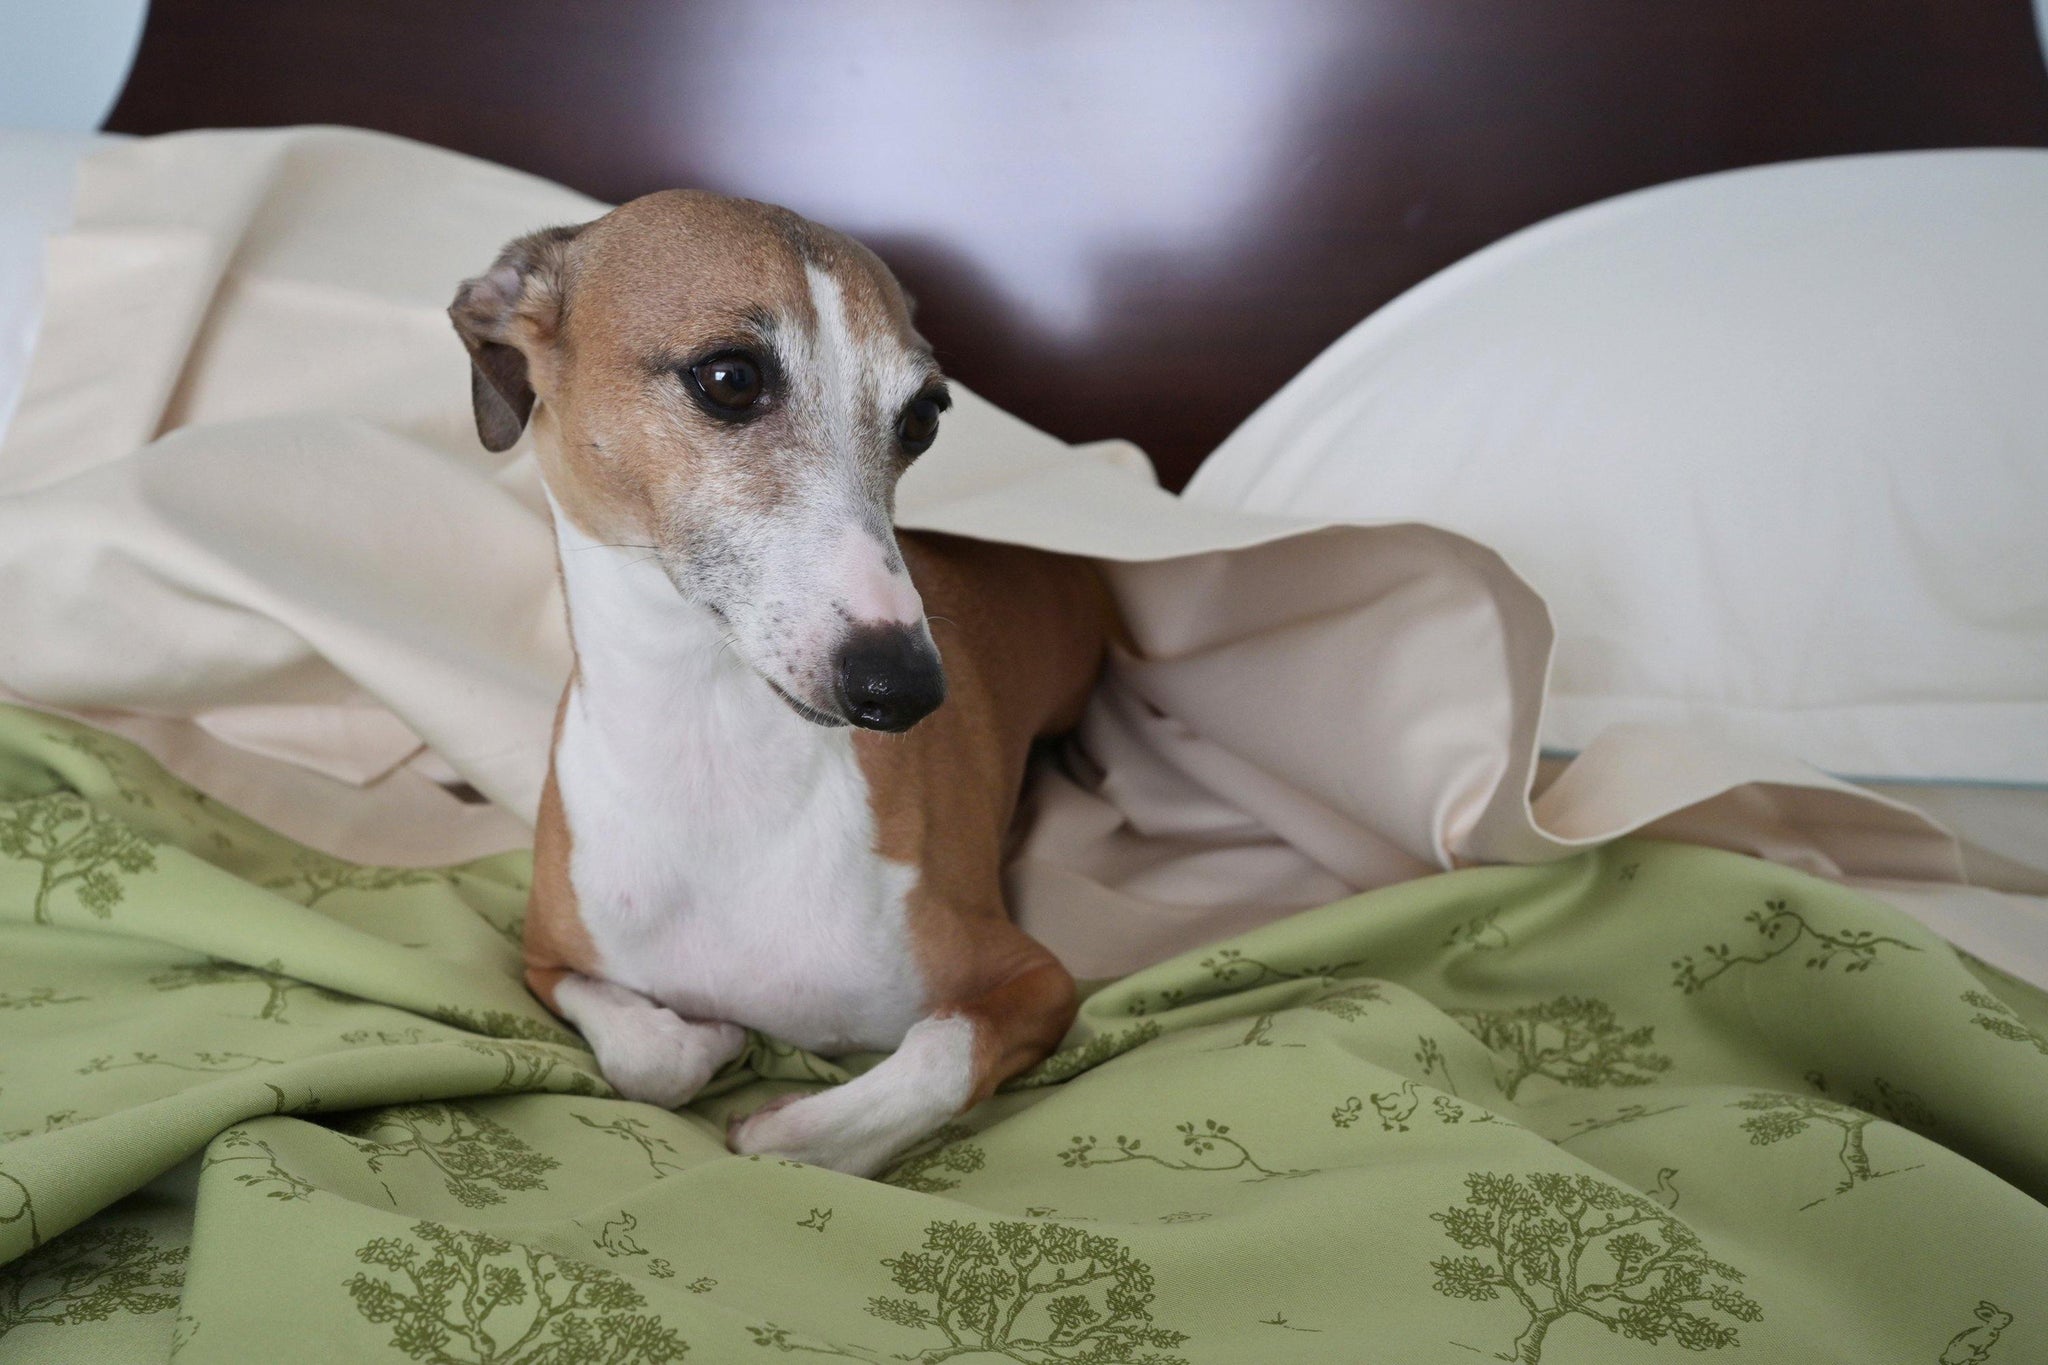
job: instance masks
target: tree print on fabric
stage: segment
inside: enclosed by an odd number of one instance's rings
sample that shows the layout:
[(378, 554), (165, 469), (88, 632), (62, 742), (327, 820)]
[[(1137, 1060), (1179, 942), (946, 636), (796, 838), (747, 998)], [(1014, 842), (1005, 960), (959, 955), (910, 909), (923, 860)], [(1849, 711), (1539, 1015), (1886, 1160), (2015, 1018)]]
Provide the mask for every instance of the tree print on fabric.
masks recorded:
[(337, 891), (375, 892), (420, 886), (447, 879), (445, 874), (425, 870), (352, 864), (309, 851), (301, 851), (291, 859), (291, 874), (264, 881), (264, 886), (310, 908)]
[(657, 1155), (657, 1151), (673, 1156), (681, 1156), (672, 1143), (651, 1133), (645, 1120), (635, 1117), (623, 1116), (602, 1122), (582, 1114), (571, 1114), (577, 1122), (589, 1128), (629, 1142), (639, 1148), (657, 1177), (666, 1172), (679, 1173), (689, 1168), (676, 1162), (664, 1161)]
[(884, 1183), (921, 1193), (935, 1194), (955, 1189), (961, 1181), (956, 1177), (984, 1169), (986, 1157), (982, 1146), (966, 1140), (974, 1136), (974, 1130), (963, 1124), (948, 1124), (911, 1148), (882, 1179)]
[(1164, 1029), (1155, 1021), (1147, 1021), (1100, 1036), (1081, 1046), (1057, 1052), (1030, 1070), (1004, 1083), (999, 1089), (1006, 1091), (1046, 1086), (1066, 1081), (1162, 1035)]
[[(1304, 1003), (1301, 1008), (1329, 1015), (1348, 1023), (1357, 1021), (1365, 1016), (1370, 1005), (1384, 1003), (1383, 982), (1367, 981)], [(1271, 1036), (1277, 1017), (1277, 1013), (1263, 1013), (1254, 1018), (1244, 1036), (1237, 1042), (1213, 1050), (1232, 1050), (1245, 1047), (1305, 1047), (1304, 1043), (1275, 1043)]]
[(1995, 1036), (2008, 1041), (2030, 1045), (2044, 1055), (2048, 1055), (2048, 1039), (2026, 1025), (2017, 1013), (2003, 1001), (1987, 992), (1972, 989), (1963, 993), (1961, 999), (1979, 1011), (1970, 1022)]
[(215, 985), (260, 984), (265, 987), (266, 995), (255, 1016), (259, 1020), (284, 1023), (292, 996), (308, 992), (316, 998), (342, 1002), (352, 998), (338, 992), (285, 974), (280, 960), (273, 959), (259, 967), (221, 959), (210, 959), (203, 962), (177, 966), (150, 976), (149, 983), (160, 992)]
[(1158, 1009), (1171, 1009), (1276, 982), (1322, 978), (1335, 982), (1370, 965), (1365, 959), (1288, 967), (1249, 957), (1237, 948), (1221, 948), (1198, 964), (1209, 974), (1210, 982), (1195, 990), (1177, 987), (1134, 995), (1126, 1008), (1131, 1015), (1147, 1015)]
[[(1832, 1194), (1843, 1194), (1870, 1180), (1920, 1167), (1914, 1166), (1881, 1171), (1874, 1168), (1867, 1149), (1866, 1130), (1880, 1119), (1873, 1113), (1820, 1098), (1778, 1093), (1760, 1093), (1736, 1102), (1732, 1107), (1752, 1112), (1741, 1124), (1753, 1145), (1772, 1145), (1812, 1131), (1832, 1130), (1840, 1139), (1836, 1156), (1843, 1174)], [(1800, 1206), (1803, 1211), (1826, 1201), (1828, 1195)]]
[(120, 799), (126, 803), (152, 809), (155, 804), (153, 797), (131, 772), (125, 755), (106, 737), (93, 732), (63, 733), (45, 732), (43, 738), (55, 744), (90, 757), (102, 767)]
[(1685, 1108), (1681, 1103), (1654, 1108), (1642, 1104), (1623, 1105), (1615, 1114), (1578, 1120), (1569, 1125), (1573, 1131), (1556, 1140), (1559, 1146), (1594, 1132), (1639, 1121)]
[(42, 1237), (35, 1210), (33, 1195), (28, 1186), (17, 1177), (4, 1171), (0, 1171), (0, 1228), (16, 1225), (25, 1225), (28, 1247), (32, 1249), (42, 1245)]
[[(80, 1111), (68, 1109), (46, 1114), (40, 1126), (9, 1130), (0, 1130), (0, 1142), (9, 1142), (58, 1131), (89, 1120), (91, 1116), (83, 1115)], [(0, 1217), (0, 1224), (9, 1220)]]
[(1124, 1362), (1128, 1365), (1186, 1365), (1185, 1358), (1163, 1353), (1188, 1341), (1186, 1334), (1156, 1325), (1150, 1307), (1155, 1297), (1152, 1270), (1117, 1240), (1061, 1223), (997, 1222), (985, 1227), (967, 1222), (935, 1221), (927, 1225), (922, 1246), (883, 1260), (903, 1297), (872, 1297), (867, 1311), (878, 1318), (944, 1338), (908, 1359), (927, 1365), (978, 1353), (999, 1355), (1029, 1365)]
[(534, 1150), (513, 1131), (469, 1105), (458, 1103), (414, 1103), (387, 1107), (353, 1120), (341, 1135), (367, 1154), (370, 1172), (381, 1175), (386, 1163), (420, 1157), (436, 1169), (449, 1193), (467, 1207), (480, 1208), (505, 1203), (508, 1193), (547, 1188), (543, 1176), (560, 1165), (559, 1160)]
[(74, 995), (59, 995), (55, 986), (37, 986), (21, 992), (0, 992), (0, 1011), (33, 1010), (48, 1006), (82, 1002), (89, 997)]
[(98, 918), (107, 919), (126, 894), (122, 874), (135, 875), (156, 869), (155, 838), (101, 812), (76, 794), (66, 792), (10, 803), (0, 811), (0, 855), (38, 865), (40, 873), (32, 904), (33, 922), (49, 926), (55, 893), (68, 887), (77, 904)]
[(1624, 1028), (1609, 1005), (1590, 997), (1560, 996), (1550, 1001), (1515, 1009), (1495, 1010), (1450, 1009), (1446, 1012), (1506, 1063), (1506, 1073), (1496, 1079), (1506, 1099), (1513, 1101), (1523, 1082), (1538, 1076), (1575, 1088), (1626, 1087), (1648, 1085), (1673, 1065), (1670, 1057), (1652, 1050), (1654, 1027)]
[(1192, 1121), (1176, 1125), (1186, 1156), (1164, 1156), (1143, 1149), (1142, 1139), (1117, 1134), (1112, 1149), (1104, 1150), (1098, 1138), (1077, 1136), (1071, 1139), (1073, 1145), (1057, 1154), (1064, 1165), (1074, 1169), (1137, 1162), (1153, 1164), (1167, 1170), (1212, 1173), (1245, 1170), (1253, 1172), (1246, 1180), (1300, 1177), (1316, 1173), (1312, 1170), (1269, 1168), (1255, 1159), (1249, 1149), (1232, 1134), (1229, 1126), (1208, 1118), (1199, 1125)]
[(105, 1320), (117, 1314), (157, 1314), (178, 1308), (189, 1247), (161, 1248), (145, 1229), (87, 1224), (56, 1238), (0, 1270), (0, 1339), (26, 1324), (71, 1325)]
[[(531, 1043), (460, 1040), (457, 1045), (498, 1062), (502, 1068), (501, 1075), (486, 1088), (493, 1094), (520, 1093), (549, 1088), (568, 1094), (590, 1096), (608, 1096), (613, 1093), (608, 1085), (569, 1064), (563, 1057)], [(548, 1085), (559, 1070), (567, 1073), (563, 1083), (555, 1088)]]
[(1524, 1326), (1499, 1359), (1539, 1365), (1548, 1333), (1568, 1316), (1584, 1316), (1627, 1338), (1654, 1345), (1667, 1340), (1693, 1351), (1739, 1346), (1738, 1331), (1720, 1318), (1742, 1323), (1761, 1320), (1761, 1306), (1734, 1287), (1744, 1279), (1742, 1272), (1707, 1255), (1697, 1235), (1649, 1198), (1591, 1176), (1552, 1173), (1520, 1174), (1469, 1173), (1464, 1202), (1431, 1216), (1466, 1254), (1432, 1261), (1435, 1291), (1448, 1297), (1476, 1301), (1514, 1300), (1524, 1316)]
[(76, 1069), (76, 1074), (87, 1075), (103, 1073), (119, 1069), (152, 1066), (193, 1072), (220, 1073), (243, 1071), (259, 1065), (283, 1065), (283, 1060), (235, 1051), (202, 1051), (193, 1053), (189, 1062), (173, 1061), (153, 1052), (136, 1051), (123, 1058), (110, 1054), (95, 1056), (85, 1065)]
[(1988, 1300), (1981, 1300), (1974, 1311), (1976, 1325), (1963, 1329), (1950, 1339), (1939, 1358), (1938, 1365), (1983, 1365), (1991, 1359), (1992, 1351), (2013, 1321), (2013, 1316)]
[(315, 1186), (283, 1169), (269, 1144), (252, 1136), (245, 1129), (235, 1128), (226, 1131), (213, 1144), (202, 1165), (202, 1170), (226, 1165), (255, 1164), (257, 1169), (239, 1171), (232, 1176), (233, 1182), (253, 1191), (260, 1190), (266, 1198), (284, 1201), (303, 1201), (315, 1192)]
[(1496, 907), (1453, 928), (1443, 941), (1442, 947), (1461, 947), (1479, 951), (1501, 949), (1511, 946), (1510, 936), (1496, 923), (1502, 908)]
[(1725, 943), (1705, 946), (1696, 954), (1687, 954), (1671, 963), (1677, 974), (1673, 982), (1687, 994), (1698, 993), (1734, 967), (1765, 965), (1804, 943), (1809, 954), (1803, 966), (1821, 972), (1839, 960), (1846, 974), (1869, 971), (1885, 948), (1917, 953), (1920, 949), (1904, 940), (1864, 930), (1823, 931), (1810, 923), (1784, 899), (1773, 898), (1743, 918), (1753, 928), (1757, 939), (1742, 953)]
[(612, 1272), (481, 1233), (421, 1221), (404, 1237), (377, 1238), (358, 1250), (356, 1258), (371, 1269), (343, 1282), (358, 1311), (372, 1323), (391, 1327), (390, 1346), (405, 1357), (435, 1365), (666, 1365), (685, 1356), (688, 1345), (657, 1317), (641, 1312), (646, 1299), (633, 1284)]
[(432, 1011), (432, 1017), (444, 1023), (475, 1033), (498, 1039), (549, 1043), (585, 1049), (581, 1038), (552, 1023), (497, 1009), (472, 1010), (455, 1007), (441, 1007)]

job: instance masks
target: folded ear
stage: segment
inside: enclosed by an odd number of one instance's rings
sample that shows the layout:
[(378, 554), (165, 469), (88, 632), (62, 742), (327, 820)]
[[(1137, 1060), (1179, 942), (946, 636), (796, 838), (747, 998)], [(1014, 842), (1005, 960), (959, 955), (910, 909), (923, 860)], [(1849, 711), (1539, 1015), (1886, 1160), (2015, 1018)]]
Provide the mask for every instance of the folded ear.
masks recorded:
[(474, 416), (480, 441), (490, 451), (504, 451), (518, 441), (536, 400), (529, 373), (530, 348), (551, 344), (561, 317), (570, 248), (581, 226), (547, 228), (509, 242), (487, 273), (463, 282), (448, 313), (472, 360), (471, 390)]

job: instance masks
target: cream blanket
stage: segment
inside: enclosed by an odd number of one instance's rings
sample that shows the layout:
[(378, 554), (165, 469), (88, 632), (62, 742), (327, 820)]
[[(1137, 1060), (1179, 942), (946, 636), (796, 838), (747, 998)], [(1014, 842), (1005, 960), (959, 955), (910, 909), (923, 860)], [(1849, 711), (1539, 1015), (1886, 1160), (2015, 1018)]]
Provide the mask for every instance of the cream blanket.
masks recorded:
[[(442, 313), (455, 285), (516, 233), (600, 214), (605, 206), (520, 173), (360, 131), (305, 129), (180, 135), (112, 147), (83, 166), (75, 229), (52, 240), (46, 330), (0, 464), (0, 687), (12, 698), (85, 718), (136, 739), (182, 777), (290, 835), (356, 861), (441, 863), (520, 845), (535, 805), (567, 652), (547, 517), (530, 453), (486, 454), (470, 430), (464, 355)], [(2038, 904), (1939, 893), (1964, 879), (1958, 844), (1926, 816), (1791, 761), (1643, 727), (1605, 733), (1538, 793), (1536, 737), (1554, 631), (1543, 603), (1495, 553), (1427, 525), (1327, 526), (1186, 504), (1156, 487), (1141, 453), (1123, 442), (1069, 447), (962, 391), (938, 444), (901, 485), (901, 524), (1096, 556), (1107, 564), (1137, 645), (1105, 682), (1080, 738), (1099, 780), (1039, 774), (1011, 887), (1020, 921), (1087, 977), (1108, 976), (1347, 893), (1474, 862), (1542, 862), (1634, 830), (1755, 854), (1829, 877), (1916, 882), (1915, 909), (1950, 936), (2037, 981), (2048, 980), (2048, 938)], [(2034, 916), (2034, 937), (1978, 933), (1986, 918)], [(448, 791), (458, 777), (491, 800), (466, 804)]]

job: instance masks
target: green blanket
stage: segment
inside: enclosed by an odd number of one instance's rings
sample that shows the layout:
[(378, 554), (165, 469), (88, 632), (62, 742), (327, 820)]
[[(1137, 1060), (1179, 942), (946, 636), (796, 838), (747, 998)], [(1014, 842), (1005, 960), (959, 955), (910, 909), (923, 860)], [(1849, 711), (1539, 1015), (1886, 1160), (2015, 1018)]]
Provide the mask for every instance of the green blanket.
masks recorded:
[(1678, 845), (1623, 843), (1552, 866), (1467, 870), (1357, 896), (1093, 990), (1067, 1049), (872, 1182), (723, 1150), (723, 1123), (773, 1094), (847, 1073), (765, 1038), (681, 1115), (611, 1098), (589, 1055), (522, 990), (515, 951), (527, 860), (513, 855), (430, 872), (353, 866), (304, 850), (178, 783), (125, 743), (39, 714), (0, 715), (0, 1360), (614, 1362), (778, 1360), (1099, 1362), (1624, 1361), (1739, 1347), (1747, 1360), (2026, 1365), (2048, 1357), (2048, 1010), (2040, 994), (1968, 961), (1902, 914), (1838, 887), (1753, 859)]

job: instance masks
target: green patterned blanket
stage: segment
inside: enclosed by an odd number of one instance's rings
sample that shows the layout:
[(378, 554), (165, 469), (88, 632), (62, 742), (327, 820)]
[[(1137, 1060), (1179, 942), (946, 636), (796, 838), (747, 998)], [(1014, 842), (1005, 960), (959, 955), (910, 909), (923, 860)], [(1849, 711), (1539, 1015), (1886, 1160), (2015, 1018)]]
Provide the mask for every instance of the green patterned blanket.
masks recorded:
[(681, 1115), (611, 1098), (589, 1057), (520, 987), (515, 949), (526, 862), (513, 855), (431, 872), (346, 865), (296, 846), (174, 781), (129, 745), (38, 714), (0, 709), (0, 1325), (0, 1361), (358, 1362), (958, 1361), (1077, 1362), (1620, 1362), (1737, 1348), (1751, 1361), (2030, 1365), (2048, 1346), (2048, 1002), (1879, 903), (1769, 863), (1685, 846), (1629, 842), (1547, 867), (1467, 870), (1358, 896), (1097, 988), (1067, 1049), (873, 1182), (723, 1151), (723, 1121), (776, 1093), (843, 1077), (837, 1066), (765, 1039)]

